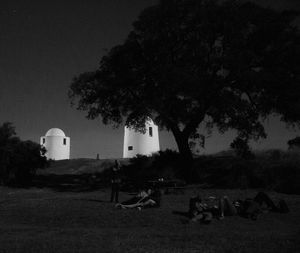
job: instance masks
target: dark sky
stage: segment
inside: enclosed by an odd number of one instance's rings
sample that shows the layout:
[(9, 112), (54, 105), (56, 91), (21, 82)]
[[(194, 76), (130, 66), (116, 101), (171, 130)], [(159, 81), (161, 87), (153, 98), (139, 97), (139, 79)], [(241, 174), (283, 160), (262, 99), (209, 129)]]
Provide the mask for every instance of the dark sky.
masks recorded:
[[(67, 94), (69, 86), (73, 76), (85, 71), (91, 71), (96, 69), (101, 58), (112, 46), (122, 43), (131, 29), (131, 25), (142, 9), (153, 4), (157, 0), (70, 0), (50, 1), (32, 0), (28, 1), (0, 0), (0, 124), (7, 121), (13, 122), (20, 137), (24, 140), (28, 139), (39, 142), (40, 136), (44, 135), (49, 128), (56, 127), (61, 128), (71, 139), (71, 158), (95, 157), (98, 152), (101, 158), (116, 157), (122, 157), (123, 133), (123, 128), (113, 130), (111, 126), (104, 126), (100, 120), (91, 121), (86, 119), (84, 112), (80, 112), (71, 107)], [(271, 118), (266, 124), (268, 138), (252, 145), (256, 149), (275, 148), (286, 149), (287, 140), (299, 135), (299, 130), (288, 129), (275, 118)], [(233, 131), (223, 136), (215, 132), (213, 136), (207, 139), (206, 146), (202, 153), (212, 153), (227, 149), (234, 136)], [(299, 0), (262, 0), (256, 1), (279, 9), (286, 8), (299, 9)], [(176, 147), (173, 137), (170, 133), (160, 132), (161, 149)]]

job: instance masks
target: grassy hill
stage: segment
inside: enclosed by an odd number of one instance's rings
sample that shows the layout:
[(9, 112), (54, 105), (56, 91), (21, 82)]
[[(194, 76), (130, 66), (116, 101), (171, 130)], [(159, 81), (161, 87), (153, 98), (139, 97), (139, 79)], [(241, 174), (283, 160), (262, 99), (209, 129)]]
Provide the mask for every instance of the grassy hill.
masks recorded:
[[(39, 170), (38, 173), (40, 175), (48, 174), (63, 175), (72, 175), (89, 174), (100, 173), (109, 168), (113, 166), (114, 162), (115, 159), (100, 159), (102, 160), (83, 158), (78, 158), (80, 159), (75, 159), (55, 161), (51, 161), (50, 164), (49, 168), (47, 168), (43, 170)], [(128, 163), (128, 159), (119, 159), (122, 164)]]
[[(104, 175), (108, 172), (102, 173), (106, 170), (112, 167), (114, 164), (115, 159), (107, 159), (99, 160), (93, 159), (81, 158), (79, 159), (75, 159), (55, 161), (50, 161), (49, 167), (45, 169), (38, 170), (37, 174), (33, 180), (32, 185), (37, 187), (42, 188), (46, 187), (51, 188), (57, 191), (70, 191), (74, 192), (91, 191), (105, 187), (110, 183), (110, 180)], [(128, 164), (128, 159), (118, 159), (123, 165)]]

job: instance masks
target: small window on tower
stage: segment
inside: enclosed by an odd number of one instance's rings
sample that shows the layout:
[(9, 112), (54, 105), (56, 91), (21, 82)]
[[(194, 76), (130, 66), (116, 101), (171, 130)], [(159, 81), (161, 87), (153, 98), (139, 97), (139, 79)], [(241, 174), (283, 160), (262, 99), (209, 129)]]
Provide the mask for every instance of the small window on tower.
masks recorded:
[(45, 144), (45, 138), (42, 138), (42, 143)]
[(66, 138), (64, 138), (63, 141), (63, 145), (66, 145)]
[(133, 146), (128, 146), (128, 150), (130, 151), (133, 150)]
[(152, 127), (149, 127), (149, 136), (152, 137), (153, 136), (153, 132)]

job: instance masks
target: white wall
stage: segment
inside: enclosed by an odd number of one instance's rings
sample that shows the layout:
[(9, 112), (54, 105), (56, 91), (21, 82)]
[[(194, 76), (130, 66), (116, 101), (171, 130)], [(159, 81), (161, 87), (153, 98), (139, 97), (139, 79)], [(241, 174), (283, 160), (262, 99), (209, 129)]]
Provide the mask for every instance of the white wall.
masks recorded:
[[(45, 147), (47, 151), (46, 155), (47, 159), (59, 160), (66, 159), (70, 159), (70, 139), (69, 137), (57, 136), (42, 136), (39, 143)], [(63, 140), (66, 139), (66, 145), (63, 144)], [(45, 143), (43, 143), (43, 138), (45, 139)]]
[[(149, 124), (146, 124), (146, 132), (145, 134), (137, 132), (133, 129), (132, 129), (125, 127), (124, 130), (124, 139), (123, 154), (123, 158), (131, 158), (137, 155), (137, 154), (146, 155), (148, 156), (155, 152), (157, 152), (160, 150), (159, 141), (159, 137), (158, 128), (155, 124), (151, 123), (147, 123)], [(149, 127), (152, 127), (152, 136), (149, 135)], [(133, 150), (128, 150), (128, 146), (132, 146)]]

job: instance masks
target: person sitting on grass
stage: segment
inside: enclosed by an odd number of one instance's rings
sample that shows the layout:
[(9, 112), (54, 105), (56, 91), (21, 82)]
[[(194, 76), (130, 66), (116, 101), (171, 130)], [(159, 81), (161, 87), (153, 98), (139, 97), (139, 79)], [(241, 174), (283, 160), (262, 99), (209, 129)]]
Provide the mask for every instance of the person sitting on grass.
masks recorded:
[(219, 219), (223, 219), (225, 215), (226, 216), (240, 215), (240, 216), (256, 220), (259, 214), (270, 211), (275, 212), (287, 213), (289, 210), (284, 200), (280, 200), (278, 206), (275, 205), (271, 199), (267, 194), (263, 192), (259, 192), (254, 199), (238, 200), (233, 202), (226, 196), (221, 198), (217, 198), (212, 196), (208, 198), (205, 202), (202, 202), (199, 196), (196, 198), (191, 198), (190, 203), (190, 211), (191, 209), (191, 203), (199, 201), (197, 205), (202, 209), (197, 216), (198, 218), (193, 217), (192, 219), (201, 219), (201, 214), (204, 219), (203, 213), (208, 212)]
[(121, 203), (116, 204), (115, 207), (119, 207), (123, 209), (129, 209), (136, 208), (140, 210), (143, 208), (152, 207), (159, 207), (160, 205), (160, 200), (161, 198), (160, 191), (156, 190), (153, 190), (149, 188), (147, 191), (143, 190), (140, 192), (134, 197)]
[(201, 222), (208, 224), (211, 222), (213, 216), (211, 212), (208, 210), (202, 202), (201, 198), (198, 196), (191, 198), (189, 204), (189, 209), (188, 214), (191, 221), (196, 222), (200, 221)]
[(203, 204), (203, 205), (205, 209), (213, 214), (213, 216), (219, 219), (223, 219), (225, 215), (226, 216), (232, 216), (237, 214), (237, 211), (235, 207), (228, 197), (226, 196), (219, 198), (212, 196), (211, 196), (207, 198)]

